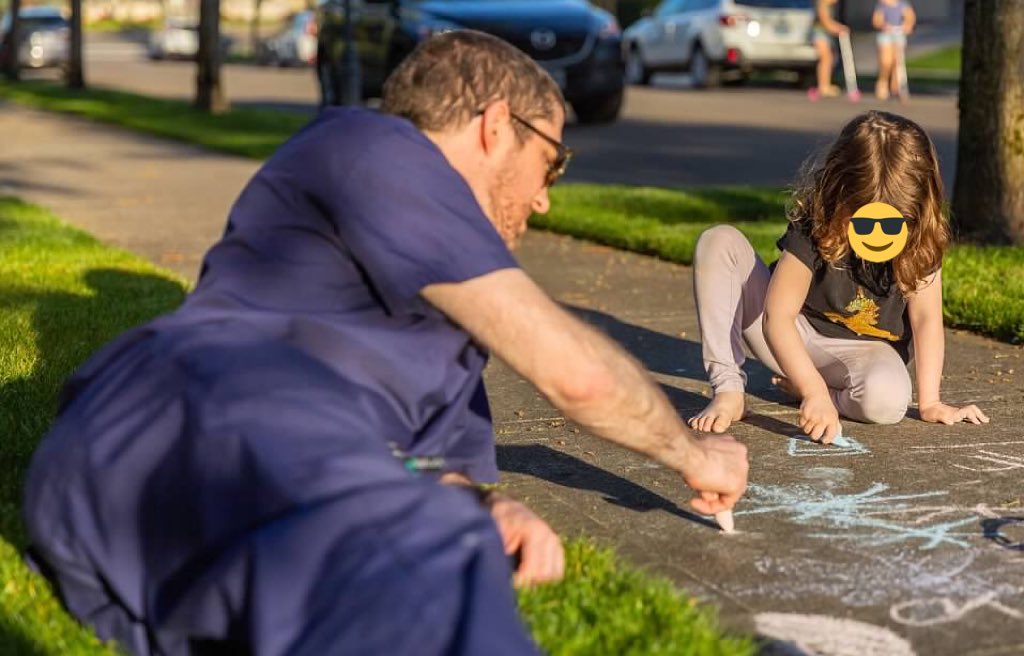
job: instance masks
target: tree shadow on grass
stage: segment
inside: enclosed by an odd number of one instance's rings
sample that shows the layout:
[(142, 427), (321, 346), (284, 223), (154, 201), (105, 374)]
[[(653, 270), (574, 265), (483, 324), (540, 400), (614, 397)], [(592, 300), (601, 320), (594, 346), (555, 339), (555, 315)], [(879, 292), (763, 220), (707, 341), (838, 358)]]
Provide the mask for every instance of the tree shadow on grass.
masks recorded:
[(64, 380), (97, 349), (123, 331), (180, 305), (186, 292), (178, 282), (158, 275), (110, 268), (88, 270), (83, 277), (91, 293), (80, 294), (57, 291), (52, 292), (0, 286), (0, 312), (7, 313), (30, 307), (37, 356), (30, 374), (6, 382), (0, 389), (0, 429), (4, 437), (0, 444), (0, 535), (19, 550), (25, 547), (25, 536), (20, 514), (23, 479), (32, 454), (55, 414), (59, 392)]

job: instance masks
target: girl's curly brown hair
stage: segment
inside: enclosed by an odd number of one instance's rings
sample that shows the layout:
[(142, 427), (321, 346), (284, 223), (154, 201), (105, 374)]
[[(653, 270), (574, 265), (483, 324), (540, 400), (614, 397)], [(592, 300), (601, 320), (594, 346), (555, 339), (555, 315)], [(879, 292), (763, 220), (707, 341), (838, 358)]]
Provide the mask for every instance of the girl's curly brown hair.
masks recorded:
[(857, 116), (845, 126), (821, 163), (810, 162), (794, 188), (787, 212), (788, 219), (795, 222), (809, 222), (810, 233), (823, 259), (831, 265), (837, 265), (850, 251), (847, 230), (850, 218), (857, 209), (870, 202), (884, 202), (897, 208), (908, 221), (908, 239), (904, 250), (891, 261), (893, 277), (900, 291), (906, 296), (918, 289), (923, 281), (941, 266), (942, 258), (950, 243), (950, 234), (937, 155), (933, 143), (921, 127), (909, 119), (890, 113), (873, 110)]

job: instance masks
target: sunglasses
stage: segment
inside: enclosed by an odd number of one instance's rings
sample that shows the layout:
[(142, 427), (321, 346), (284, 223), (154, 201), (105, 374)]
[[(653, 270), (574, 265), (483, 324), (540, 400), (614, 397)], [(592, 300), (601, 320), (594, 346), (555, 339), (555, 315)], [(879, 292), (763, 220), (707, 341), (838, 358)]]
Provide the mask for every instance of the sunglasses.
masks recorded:
[(573, 150), (543, 132), (524, 119), (511, 112), (510, 114), (511, 118), (542, 138), (556, 149), (556, 156), (553, 162), (549, 164), (545, 179), (545, 184), (548, 188), (555, 184), (560, 177), (565, 173), (566, 169), (574, 154)]
[(907, 219), (903, 217), (879, 218), (854, 217), (850, 219), (855, 233), (862, 236), (870, 235), (874, 231), (875, 223), (880, 224), (884, 234), (892, 236), (900, 234), (903, 226)]

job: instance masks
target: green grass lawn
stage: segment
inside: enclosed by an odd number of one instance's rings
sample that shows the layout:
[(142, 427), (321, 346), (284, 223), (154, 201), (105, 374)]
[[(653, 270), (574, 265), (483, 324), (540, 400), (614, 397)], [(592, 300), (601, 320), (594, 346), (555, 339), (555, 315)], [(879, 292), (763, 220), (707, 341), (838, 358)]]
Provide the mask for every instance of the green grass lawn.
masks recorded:
[(108, 18), (99, 20), (84, 24), (84, 30), (87, 32), (105, 32), (103, 33), (118, 32), (147, 31), (158, 29), (162, 22), (159, 18), (145, 21), (117, 20)]
[(310, 117), (300, 113), (250, 108), (237, 108), (225, 115), (211, 116), (195, 110), (186, 102), (154, 98), (113, 90), (97, 89), (75, 92), (61, 85), (45, 81), (26, 81), (15, 83), (0, 81), (0, 98), (37, 108), (71, 114), (233, 154), (253, 158), (266, 158), (285, 140), (309, 121)]
[[(64, 613), (43, 579), (28, 570), (19, 555), (26, 542), (19, 509), (22, 481), (32, 451), (51, 420), (60, 383), (98, 347), (122, 331), (179, 305), (186, 291), (185, 281), (130, 254), (104, 245), (82, 232), (65, 226), (45, 210), (8, 198), (0, 198), (0, 421), (0, 575), (5, 583), (0, 592), (0, 654), (39, 654), (66, 655), (114, 653)], [(569, 542), (566, 581), (520, 594), (521, 611), (539, 643), (552, 655), (671, 654), (752, 656), (753, 644), (748, 639), (724, 637), (715, 624), (713, 610), (697, 606), (669, 583), (616, 561), (613, 553), (580, 539)]]
[(908, 70), (943, 71), (959, 74), (961, 67), (961, 57), (962, 49), (960, 45), (954, 45), (940, 50), (906, 60)]

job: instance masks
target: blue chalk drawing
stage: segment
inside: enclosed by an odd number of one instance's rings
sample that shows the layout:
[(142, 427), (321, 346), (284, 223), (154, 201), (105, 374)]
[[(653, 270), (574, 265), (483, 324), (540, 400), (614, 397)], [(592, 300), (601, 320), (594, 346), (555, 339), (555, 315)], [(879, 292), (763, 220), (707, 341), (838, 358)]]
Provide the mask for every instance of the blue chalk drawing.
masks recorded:
[[(793, 520), (802, 524), (823, 525), (827, 529), (836, 530), (810, 533), (810, 537), (834, 540), (853, 540), (865, 546), (877, 546), (914, 541), (920, 541), (920, 549), (930, 550), (945, 544), (966, 548), (970, 546), (966, 539), (975, 536), (975, 532), (956, 532), (963, 526), (977, 523), (977, 517), (927, 524), (896, 521), (921, 509), (910, 501), (943, 496), (948, 493), (939, 491), (902, 495), (885, 495), (888, 485), (876, 483), (863, 492), (852, 494), (835, 494), (830, 491), (805, 486), (785, 487), (750, 485), (748, 489), (748, 504), (754, 504), (754, 508), (736, 511), (735, 516), (775, 513), (791, 514)], [(935, 506), (928, 506), (927, 510), (933, 514)]]
[(790, 438), (788, 446), (788, 452), (790, 456), (799, 457), (821, 457), (852, 456), (871, 453), (866, 447), (854, 438), (847, 436), (842, 437), (842, 444), (838, 439), (831, 445), (825, 445), (811, 441), (808, 437), (801, 436)]

